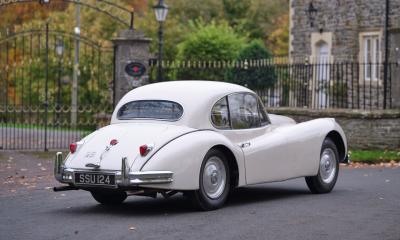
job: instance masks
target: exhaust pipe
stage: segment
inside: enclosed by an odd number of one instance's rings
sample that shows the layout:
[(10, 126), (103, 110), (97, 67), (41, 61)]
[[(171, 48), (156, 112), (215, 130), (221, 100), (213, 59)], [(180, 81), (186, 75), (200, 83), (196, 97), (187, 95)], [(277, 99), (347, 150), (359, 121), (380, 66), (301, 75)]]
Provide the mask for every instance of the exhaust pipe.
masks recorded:
[(72, 186), (60, 186), (58, 187), (54, 187), (53, 190), (55, 192), (67, 191), (74, 190), (78, 190), (80, 189)]

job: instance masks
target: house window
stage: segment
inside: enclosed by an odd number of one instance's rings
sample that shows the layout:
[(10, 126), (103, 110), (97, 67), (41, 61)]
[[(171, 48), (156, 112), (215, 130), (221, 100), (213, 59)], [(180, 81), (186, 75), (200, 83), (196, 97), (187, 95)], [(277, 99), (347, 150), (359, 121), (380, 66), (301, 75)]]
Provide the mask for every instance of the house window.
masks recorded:
[(363, 67), (365, 80), (369, 80), (367, 81), (373, 80), (375, 81), (379, 79), (380, 75), (380, 70), (379, 72), (380, 66), (380, 38), (379, 34), (374, 34), (372, 35), (364, 35), (362, 38), (362, 53)]

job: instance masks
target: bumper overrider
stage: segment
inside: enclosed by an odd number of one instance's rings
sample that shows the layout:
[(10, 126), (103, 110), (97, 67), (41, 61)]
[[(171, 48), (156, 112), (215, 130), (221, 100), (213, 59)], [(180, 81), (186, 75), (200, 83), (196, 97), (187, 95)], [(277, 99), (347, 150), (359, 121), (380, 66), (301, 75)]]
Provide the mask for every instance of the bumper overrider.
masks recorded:
[(90, 184), (80, 184), (75, 181), (75, 173), (85, 173), (106, 174), (110, 174), (115, 175), (115, 185), (104, 186), (102, 187), (122, 188), (137, 187), (141, 185), (152, 184), (160, 184), (169, 183), (173, 182), (173, 172), (169, 171), (130, 171), (129, 167), (127, 164), (127, 158), (122, 158), (121, 171), (112, 171), (97, 169), (90, 170), (88, 169), (78, 169), (66, 168), (64, 165), (64, 161), (63, 156), (61, 152), (57, 152), (56, 155), (54, 169), (54, 175), (57, 181), (74, 186), (75, 188), (84, 187), (90, 187)]

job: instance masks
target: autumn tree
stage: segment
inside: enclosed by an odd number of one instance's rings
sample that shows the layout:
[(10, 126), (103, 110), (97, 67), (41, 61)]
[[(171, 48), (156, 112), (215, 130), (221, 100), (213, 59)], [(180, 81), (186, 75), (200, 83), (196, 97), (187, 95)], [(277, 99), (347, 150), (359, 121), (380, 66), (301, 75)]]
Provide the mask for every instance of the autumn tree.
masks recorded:
[(281, 16), (275, 20), (277, 26), (268, 37), (267, 41), (267, 45), (269, 49), (271, 49), (273, 54), (275, 55), (282, 56), (286, 56), (288, 55), (289, 47), (289, 15), (288, 13)]

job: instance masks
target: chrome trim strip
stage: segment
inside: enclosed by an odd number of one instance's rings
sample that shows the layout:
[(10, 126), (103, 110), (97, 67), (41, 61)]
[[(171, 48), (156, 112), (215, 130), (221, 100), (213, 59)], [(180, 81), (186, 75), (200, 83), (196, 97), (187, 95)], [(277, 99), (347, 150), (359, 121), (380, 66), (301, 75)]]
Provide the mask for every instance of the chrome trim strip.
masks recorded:
[(142, 180), (138, 179), (130, 180), (130, 184), (137, 185), (154, 184), (169, 183), (173, 182), (172, 178), (168, 178), (166, 179), (152, 179)]
[(141, 178), (142, 177), (147, 177), (151, 178), (163, 176), (172, 176), (173, 173), (170, 171), (144, 171), (140, 172), (130, 172), (129, 175), (130, 176)]

